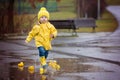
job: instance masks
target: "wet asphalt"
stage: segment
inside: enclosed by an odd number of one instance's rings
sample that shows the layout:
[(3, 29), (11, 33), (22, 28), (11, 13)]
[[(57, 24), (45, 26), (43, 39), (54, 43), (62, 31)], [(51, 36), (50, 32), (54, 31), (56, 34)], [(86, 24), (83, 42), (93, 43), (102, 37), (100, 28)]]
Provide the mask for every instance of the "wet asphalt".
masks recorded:
[[(53, 49), (49, 52), (49, 55), (47, 61), (52, 60), (56, 60), (57, 62), (61, 67), (60, 71), (51, 70), (49, 71), (54, 73), (50, 73), (42, 75), (39, 74), (39, 70), (40, 66), (39, 62), (38, 51), (34, 44), (33, 40), (28, 44), (27, 45), (24, 41), (26, 37), (27, 36), (9, 36), (4, 40), (0, 40), (0, 80), (120, 80), (120, 54), (120, 34), (119, 36), (120, 30), (120, 25), (117, 30), (114, 32), (109, 32), (89, 33), (78, 33), (77, 36), (71, 36), (71, 33), (59, 33), (57, 38), (52, 42)], [(120, 22), (120, 18), (119, 14), (120, 10), (120, 6), (111, 6), (106, 8), (115, 16), (118, 21), (119, 24)], [(27, 70), (30, 65), (35, 66), (35, 72), (31, 73)], [(25, 65), (24, 68), (20, 69), (17, 66), (20, 61), (23, 61)]]

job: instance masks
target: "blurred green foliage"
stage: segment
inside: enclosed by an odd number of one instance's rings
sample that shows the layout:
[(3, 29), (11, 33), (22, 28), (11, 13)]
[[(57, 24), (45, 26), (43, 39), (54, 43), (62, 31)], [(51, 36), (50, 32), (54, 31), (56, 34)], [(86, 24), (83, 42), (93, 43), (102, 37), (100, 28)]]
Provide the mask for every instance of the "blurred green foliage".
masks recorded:
[[(51, 20), (60, 19), (72, 19), (76, 18), (76, 14), (75, 9), (76, 5), (75, 4), (75, 0), (61, 0), (58, 4), (57, 2), (58, 8), (56, 12), (50, 12), (50, 18)], [(105, 10), (103, 14), (101, 15), (101, 19), (97, 20), (96, 21), (97, 26), (96, 31), (97, 32), (110, 32), (116, 30), (116, 29), (118, 25), (116, 20), (113, 15), (106, 10)], [(15, 21), (14, 25), (17, 27), (19, 27), (24, 29), (28, 28), (27, 29), (29, 28), (30, 30), (31, 28), (35, 23), (36, 25), (37, 20), (37, 16), (36, 18), (37, 13), (35, 14), (31, 14), (27, 15), (29, 14), (19, 15), (15, 15), (14, 20)], [(107, 4), (110, 5), (116, 4), (120, 3), (120, 0), (106, 0)], [(89, 28), (81, 28), (76, 31), (81, 32), (90, 32), (93, 30)], [(63, 29), (62, 31), (64, 31)], [(22, 23), (19, 23), (20, 22)]]

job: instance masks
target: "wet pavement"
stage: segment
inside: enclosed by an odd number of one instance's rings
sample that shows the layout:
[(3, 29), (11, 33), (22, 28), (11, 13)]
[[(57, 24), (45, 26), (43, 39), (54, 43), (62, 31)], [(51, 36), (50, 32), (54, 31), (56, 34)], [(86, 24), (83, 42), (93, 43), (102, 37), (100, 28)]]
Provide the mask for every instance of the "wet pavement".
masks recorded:
[[(50, 73), (42, 75), (40, 75), (39, 70), (40, 67), (39, 62), (38, 51), (36, 47), (35, 49), (34, 41), (33, 41), (28, 44), (27, 45), (24, 41), (26, 36), (9, 36), (8, 39), (4, 40), (0, 40), (0, 67), (0, 80), (120, 80), (120, 54), (120, 34), (119, 36), (120, 30), (120, 25), (117, 30), (112, 33), (113, 32), (86, 33), (78, 33), (78, 36), (69, 36), (72, 34), (68, 33), (59, 33), (57, 38), (52, 42), (53, 48), (53, 49), (49, 54), (47, 61), (51, 60), (55, 60), (59, 63), (61, 67), (60, 71), (50, 70), (49, 71)], [(118, 6), (111, 6), (107, 8), (110, 12), (114, 14), (114, 15), (117, 19), (119, 24), (120, 15), (118, 15), (120, 12), (120, 7)], [(29, 72), (28, 68), (30, 65), (35, 66), (35, 71), (33, 72)], [(20, 62), (23, 61), (25, 65), (26, 66), (18, 68), (18, 63)]]

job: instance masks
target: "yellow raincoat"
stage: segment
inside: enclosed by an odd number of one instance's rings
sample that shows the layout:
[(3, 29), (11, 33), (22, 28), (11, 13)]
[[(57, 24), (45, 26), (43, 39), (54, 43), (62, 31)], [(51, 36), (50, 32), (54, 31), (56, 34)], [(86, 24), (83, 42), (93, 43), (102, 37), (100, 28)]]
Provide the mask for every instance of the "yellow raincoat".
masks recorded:
[(52, 37), (51, 39), (50, 35), (53, 34), (55, 38), (57, 35), (57, 31), (53, 25), (51, 23), (47, 22), (45, 23), (35, 25), (29, 33), (29, 34), (26, 39), (27, 42), (30, 42), (34, 37), (36, 46), (37, 47), (43, 46), (46, 50), (48, 50), (52, 49), (51, 44)]

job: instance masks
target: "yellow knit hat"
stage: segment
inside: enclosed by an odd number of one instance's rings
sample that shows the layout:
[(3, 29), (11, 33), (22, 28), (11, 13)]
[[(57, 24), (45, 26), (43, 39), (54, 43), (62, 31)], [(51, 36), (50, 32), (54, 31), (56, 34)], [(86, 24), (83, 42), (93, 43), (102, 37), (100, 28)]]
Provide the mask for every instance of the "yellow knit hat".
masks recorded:
[(38, 19), (39, 21), (40, 17), (45, 16), (48, 18), (49, 21), (49, 13), (46, 9), (45, 7), (42, 7), (38, 13)]

